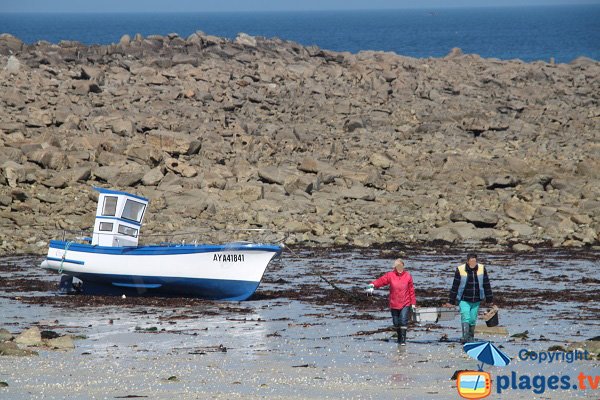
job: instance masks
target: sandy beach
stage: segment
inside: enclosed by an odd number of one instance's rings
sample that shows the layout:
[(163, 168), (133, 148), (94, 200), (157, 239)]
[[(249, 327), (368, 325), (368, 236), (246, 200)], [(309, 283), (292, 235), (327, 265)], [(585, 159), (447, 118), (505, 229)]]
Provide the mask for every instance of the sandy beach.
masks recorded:
[[(0, 380), (9, 385), (0, 389), (1, 398), (20, 399), (104, 398), (199, 399), (209, 398), (338, 399), (457, 399), (456, 382), (450, 379), (456, 370), (477, 369), (477, 363), (465, 354), (459, 342), (459, 319), (410, 327), (407, 347), (399, 347), (388, 328), (391, 324), (384, 289), (369, 299), (363, 293), (364, 282), (388, 270), (396, 251), (333, 249), (326, 251), (305, 250), (285, 255), (268, 269), (263, 283), (252, 300), (239, 303), (215, 302), (176, 298), (99, 297), (55, 295), (58, 278), (38, 269), (39, 257), (15, 257), (2, 259), (1, 326), (15, 334), (33, 326), (77, 337), (74, 349), (65, 351), (36, 348), (40, 356), (0, 357)], [(518, 260), (514, 254), (496, 254), (486, 258), (500, 311), (500, 321), (510, 335), (477, 335), (494, 343), (513, 359), (508, 367), (484, 367), (493, 377), (491, 398), (534, 398), (538, 399), (599, 398), (594, 390), (547, 390), (538, 395), (531, 390), (505, 390), (498, 394), (494, 385), (497, 375), (569, 375), (575, 383), (577, 374), (600, 375), (600, 361), (540, 363), (518, 358), (520, 350), (542, 352), (555, 345), (566, 347), (598, 335), (598, 280), (589, 277), (598, 269), (597, 254), (548, 252)], [(407, 266), (415, 280), (419, 306), (438, 304), (446, 298), (453, 263), (462, 255), (431, 252), (406, 255)], [(525, 340), (509, 336), (527, 331)], [(319, 274), (335, 285), (336, 289), (322, 279)], [(528, 279), (517, 279), (525, 271)]]

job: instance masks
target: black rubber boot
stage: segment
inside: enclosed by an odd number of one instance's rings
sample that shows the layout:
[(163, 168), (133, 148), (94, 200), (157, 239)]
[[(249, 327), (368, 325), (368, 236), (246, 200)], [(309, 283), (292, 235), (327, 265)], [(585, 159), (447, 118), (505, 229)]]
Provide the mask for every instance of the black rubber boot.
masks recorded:
[(471, 342), (475, 341), (474, 334), (475, 334), (475, 330), (476, 326), (474, 325), (470, 325), (469, 328), (469, 342)]
[(470, 332), (470, 324), (468, 323), (462, 323), (462, 334), (461, 343), (465, 343), (469, 342)]
[(401, 326), (399, 330), (399, 342), (401, 346), (405, 346), (406, 345), (407, 327), (403, 326)]

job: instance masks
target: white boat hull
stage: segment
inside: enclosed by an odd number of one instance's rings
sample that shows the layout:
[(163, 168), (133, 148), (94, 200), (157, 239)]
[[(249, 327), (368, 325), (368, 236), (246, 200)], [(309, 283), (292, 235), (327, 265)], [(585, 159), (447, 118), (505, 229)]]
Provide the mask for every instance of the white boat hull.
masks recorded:
[(245, 300), (255, 292), (271, 259), (281, 252), (281, 246), (238, 243), (219, 245), (188, 245), (121, 247), (106, 247), (59, 241), (51, 241), (46, 260), (42, 263), (42, 267), (82, 279), (84, 292), (93, 287), (94, 292), (118, 293), (159, 294), (184, 295), (211, 299), (234, 300)]

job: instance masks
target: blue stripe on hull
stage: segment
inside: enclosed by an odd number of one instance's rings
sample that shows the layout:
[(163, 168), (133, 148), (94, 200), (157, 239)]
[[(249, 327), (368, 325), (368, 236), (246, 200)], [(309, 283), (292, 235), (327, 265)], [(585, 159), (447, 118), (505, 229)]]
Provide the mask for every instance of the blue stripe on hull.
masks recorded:
[[(165, 246), (152, 245), (135, 247), (119, 247), (95, 246), (87, 244), (75, 243), (69, 243), (68, 251), (102, 254), (135, 255), (165, 255), (188, 254), (212, 252), (235, 251), (263, 251), (277, 253), (281, 253), (282, 247), (278, 245), (268, 244), (234, 243), (219, 245), (210, 245), (206, 244), (196, 245), (177, 245), (173, 244)], [(50, 248), (65, 250), (68, 242), (62, 241), (50, 240)]]
[[(83, 261), (76, 260), (70, 259), (66, 259), (65, 257), (64, 262), (67, 263), (77, 264), (79, 265), (83, 265), (86, 263)], [(47, 257), (47, 260), (52, 261), (62, 262), (63, 260), (62, 258), (52, 257)]]
[(204, 279), (193, 278), (141, 276), (93, 274), (81, 273), (74, 274), (70, 273), (83, 281), (83, 292), (87, 294), (96, 294), (119, 295), (123, 294), (136, 295), (162, 295), (189, 296), (212, 300), (243, 301), (252, 296), (258, 287), (260, 282), (232, 280)]

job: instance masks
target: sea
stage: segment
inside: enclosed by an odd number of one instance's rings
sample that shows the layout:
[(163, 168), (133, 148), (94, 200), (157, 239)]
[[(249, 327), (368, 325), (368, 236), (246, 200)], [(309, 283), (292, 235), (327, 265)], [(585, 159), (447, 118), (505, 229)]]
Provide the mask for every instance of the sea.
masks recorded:
[(0, 4), (0, 32), (9, 33), (28, 43), (43, 40), (56, 43), (66, 39), (89, 44), (106, 44), (118, 42), (122, 35), (140, 33), (144, 35), (178, 33), (183, 38), (197, 31), (233, 39), (241, 32), (256, 36), (294, 41), (304, 45), (315, 45), (324, 49), (356, 53), (365, 50), (388, 51), (417, 58), (442, 57), (455, 47), (461, 48), (464, 53), (475, 53), (487, 58), (518, 59), (529, 62), (540, 60), (566, 63), (582, 56), (600, 61), (600, 3), (585, 5), (416, 9), (345, 11), (165, 13), (3, 13)]

